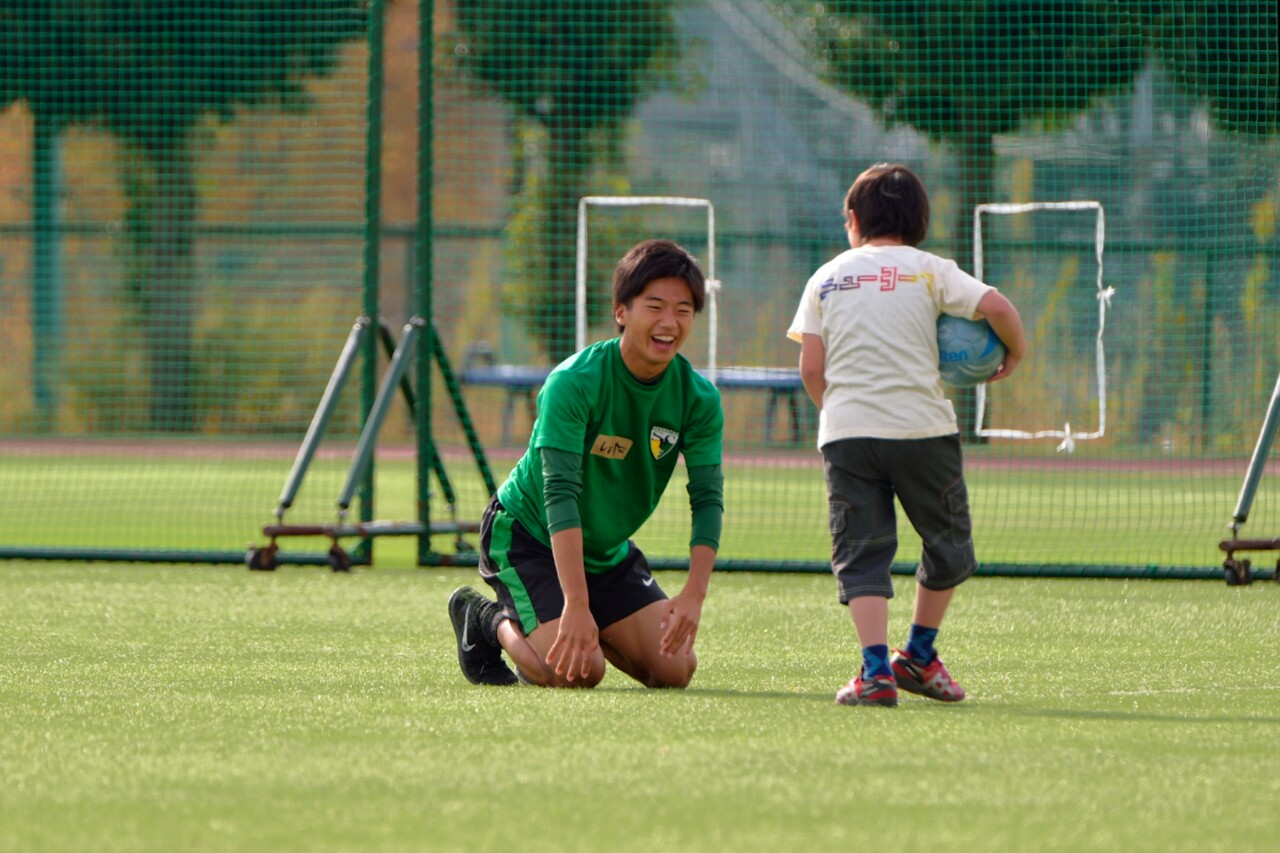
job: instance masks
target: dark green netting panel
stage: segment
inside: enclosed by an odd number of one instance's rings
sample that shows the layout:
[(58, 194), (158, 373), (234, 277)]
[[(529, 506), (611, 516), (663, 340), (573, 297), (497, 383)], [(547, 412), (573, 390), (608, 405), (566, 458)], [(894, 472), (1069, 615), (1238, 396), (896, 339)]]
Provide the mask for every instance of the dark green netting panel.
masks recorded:
[[(980, 561), (996, 571), (1047, 573), (1212, 573), (1280, 372), (1280, 59), (1274, 2), (1100, 0), (1096, 2), (657, 0), (289, 0), (0, 2), (0, 554), (67, 548), (233, 553), (260, 537), (352, 324), (372, 304), (395, 332), (429, 307), (484, 452), (498, 479), (525, 448), (538, 378), (580, 344), (613, 334), (607, 297), (613, 263), (640, 238), (675, 237), (716, 270), (716, 308), (701, 315), (685, 354), (720, 378), (726, 417), (726, 521), (720, 558), (733, 566), (822, 568), (831, 550), (814, 412), (794, 376), (798, 350), (784, 335), (806, 278), (844, 246), (841, 203), (852, 178), (875, 161), (905, 161), (925, 179), (934, 212), (925, 247), (975, 269), (1020, 306), (1034, 354), (1013, 377), (981, 395), (957, 391)], [(382, 359), (351, 377), (290, 518), (329, 523)], [(488, 494), (453, 403), (436, 378), (429, 425), (457, 496), (453, 507), (431, 483), (431, 515), (478, 518)], [(398, 402), (381, 430), (371, 506), (375, 518), (415, 518), (418, 490), (413, 416)], [(687, 557), (688, 508), (678, 481), (637, 540), (659, 564)], [(1280, 536), (1280, 472), (1273, 461), (1259, 480), (1243, 535)], [(414, 562), (407, 542), (379, 540), (377, 563)], [(428, 210), (419, 201), (422, 157), (432, 162)], [(918, 547), (904, 523), (899, 560), (911, 564)]]

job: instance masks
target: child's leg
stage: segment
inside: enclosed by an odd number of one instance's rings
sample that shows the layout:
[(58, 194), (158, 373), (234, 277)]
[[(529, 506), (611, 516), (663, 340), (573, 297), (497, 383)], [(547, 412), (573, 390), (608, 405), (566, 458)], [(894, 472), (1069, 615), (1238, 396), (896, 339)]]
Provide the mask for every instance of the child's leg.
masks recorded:
[(887, 644), (888, 616), (888, 598), (874, 596), (861, 596), (849, 600), (848, 606), (861, 646), (865, 647), (880, 644)]
[[(882, 466), (882, 442), (871, 439), (852, 439), (832, 443), (823, 447), (829, 498), (830, 525), (833, 547), (832, 567), (838, 581), (840, 598), (848, 607), (861, 647), (860, 675), (864, 678), (891, 678), (887, 640), (889, 600), (893, 595), (890, 567), (897, 545), (893, 492)], [(890, 682), (884, 690), (887, 695), (871, 701), (858, 694), (859, 686), (853, 682), (836, 699), (845, 705), (852, 697), (859, 704), (896, 704), (896, 690)]]
[(942, 622), (954, 593), (954, 587), (943, 590), (935, 590), (918, 583), (913, 620), (905, 650), (893, 650), (891, 657), (891, 667), (898, 686), (904, 690), (944, 702), (962, 701), (967, 696), (962, 686), (953, 679), (938, 654), (934, 645)]
[(907, 645), (905, 651), (909, 656), (918, 661), (929, 663), (936, 657), (934, 643), (946, 612), (954, 593), (955, 587), (944, 590), (932, 590), (917, 583), (913, 620)]
[(899, 693), (889, 664), (887, 640), (888, 602), (894, 595), (890, 569), (897, 544), (893, 489), (884, 464), (885, 442), (877, 439), (849, 439), (826, 444), (822, 449), (828, 488), (830, 529), (833, 546), (832, 567), (839, 586), (840, 601), (848, 606), (862, 648), (860, 672), (836, 693), (836, 703), (843, 705), (897, 706)]
[[(924, 543), (917, 579), (918, 583), (913, 622), (913, 638), (932, 651), (932, 640), (942, 622), (957, 586), (976, 570), (966, 484), (964, 480), (961, 450), (958, 435), (903, 442), (899, 445), (894, 486), (905, 512)], [(915, 635), (931, 632), (921, 639)]]
[(918, 584), (914, 610), (913, 623), (925, 627), (936, 629), (940, 627), (955, 591), (955, 587), (943, 590), (933, 590)]
[(849, 600), (848, 606), (862, 650), (862, 674), (866, 677), (887, 677), (891, 675), (887, 635), (888, 625), (888, 598), (876, 596), (861, 596)]
[(903, 442), (899, 447), (894, 487), (902, 506), (925, 545), (917, 573), (918, 581), (913, 623), (905, 653), (894, 653), (891, 663), (900, 688), (943, 701), (962, 701), (965, 691), (951, 678), (933, 646), (956, 587), (976, 570), (966, 485), (964, 480), (961, 449), (958, 435), (935, 438)]
[(954, 592), (954, 587), (943, 590), (934, 590), (918, 584), (913, 623), (905, 650), (892, 652), (891, 667), (897, 683), (904, 690), (944, 702), (962, 701), (965, 697), (965, 691), (951, 676), (939, 657), (934, 646), (938, 631)]

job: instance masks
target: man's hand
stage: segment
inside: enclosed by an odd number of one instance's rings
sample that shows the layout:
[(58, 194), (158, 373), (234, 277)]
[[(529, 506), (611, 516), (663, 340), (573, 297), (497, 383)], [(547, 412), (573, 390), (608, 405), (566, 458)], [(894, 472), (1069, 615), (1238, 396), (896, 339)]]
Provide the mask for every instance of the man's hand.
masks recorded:
[(692, 650), (700, 622), (703, 598), (692, 594), (687, 588), (666, 602), (660, 622), (663, 631), (658, 649), (663, 656), (673, 657), (679, 654), (688, 655)]
[(570, 683), (579, 677), (586, 678), (590, 673), (592, 659), (599, 648), (598, 639), (598, 628), (587, 603), (576, 604), (567, 601), (559, 621), (557, 637), (546, 655), (546, 662), (558, 676), (562, 676)]

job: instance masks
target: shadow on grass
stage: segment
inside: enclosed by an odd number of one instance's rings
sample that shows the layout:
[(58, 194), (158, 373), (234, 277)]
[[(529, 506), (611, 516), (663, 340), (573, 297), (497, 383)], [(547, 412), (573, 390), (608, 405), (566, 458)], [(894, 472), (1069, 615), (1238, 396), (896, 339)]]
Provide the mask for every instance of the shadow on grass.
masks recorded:
[(720, 688), (689, 687), (681, 689), (646, 688), (637, 683), (624, 685), (599, 685), (590, 691), (594, 693), (641, 693), (659, 696), (680, 696), (713, 698), (718, 699), (798, 699), (808, 701), (831, 702), (835, 691), (819, 693), (813, 692), (779, 690), (773, 691), (724, 689)]
[[(705, 698), (721, 700), (730, 699), (796, 700), (834, 705), (835, 687), (828, 691), (744, 690), (721, 688), (692, 687), (666, 690), (658, 689), (650, 690), (640, 686), (601, 686), (594, 687), (592, 692), (626, 693), (640, 691), (657, 695), (680, 695), (695, 698)], [(953, 708), (965, 708), (967, 703), (947, 703), (937, 702), (907, 694), (902, 694), (900, 708), (913, 706), (924, 707), (935, 706)]]
[[(1237, 715), (1202, 714), (1183, 715), (1101, 710), (1076, 710), (1060, 708), (1035, 708), (1004, 703), (999, 700), (985, 700), (975, 697), (960, 703), (943, 703), (904, 693), (897, 709), (907, 711), (933, 709), (950, 713), (974, 713), (983, 712), (1025, 717), (1152, 723), (1205, 724), (1239, 723), (1246, 724), (1273, 725), (1280, 723), (1280, 715), (1251, 714)], [(638, 693), (659, 696), (681, 696), (722, 700), (742, 699), (759, 700), (791, 700), (834, 705), (834, 691), (827, 692), (772, 690), (743, 690), (708, 687), (691, 687), (680, 690), (650, 690), (638, 685), (601, 685), (591, 690), (595, 693)]]

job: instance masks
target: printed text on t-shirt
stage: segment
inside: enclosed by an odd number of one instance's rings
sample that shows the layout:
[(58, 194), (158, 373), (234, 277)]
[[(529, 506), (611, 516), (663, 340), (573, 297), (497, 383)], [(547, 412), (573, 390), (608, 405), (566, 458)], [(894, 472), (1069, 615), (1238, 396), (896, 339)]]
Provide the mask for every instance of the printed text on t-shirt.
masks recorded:
[(894, 291), (899, 283), (912, 283), (932, 277), (928, 274), (903, 274), (894, 266), (882, 266), (878, 274), (846, 275), (838, 279), (834, 276), (827, 279), (821, 284), (819, 294), (820, 300), (825, 300), (830, 294), (841, 291), (858, 290), (865, 285), (878, 285), (878, 291)]

